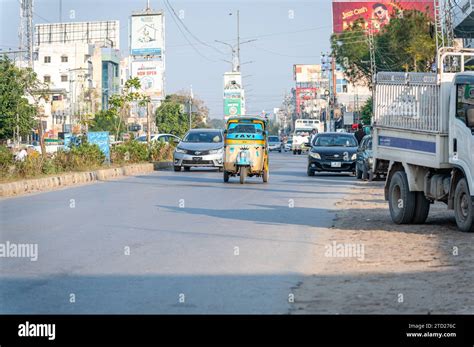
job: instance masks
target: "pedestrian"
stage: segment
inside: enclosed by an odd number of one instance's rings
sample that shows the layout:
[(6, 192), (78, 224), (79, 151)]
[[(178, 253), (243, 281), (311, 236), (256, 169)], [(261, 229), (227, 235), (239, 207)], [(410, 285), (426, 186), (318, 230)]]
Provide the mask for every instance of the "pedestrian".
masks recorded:
[(317, 129), (313, 129), (311, 133), (310, 144), (312, 144), (318, 132)]
[(360, 144), (365, 135), (366, 135), (364, 129), (363, 130), (363, 126), (360, 122), (358, 125), (358, 129), (355, 133), (355, 136), (359, 144)]
[(24, 161), (28, 154), (25, 148), (22, 149), (16, 154), (15, 159), (18, 161)]

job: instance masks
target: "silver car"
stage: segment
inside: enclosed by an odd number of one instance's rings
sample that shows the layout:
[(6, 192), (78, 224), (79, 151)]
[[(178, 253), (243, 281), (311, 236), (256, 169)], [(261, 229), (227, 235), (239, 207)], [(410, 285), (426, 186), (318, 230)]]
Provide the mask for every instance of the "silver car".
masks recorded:
[(279, 151), (281, 154), (283, 146), (278, 136), (269, 136), (268, 139), (268, 145), (269, 151)]
[(173, 161), (174, 167), (174, 171), (181, 171), (181, 166), (187, 171), (189, 171), (191, 167), (217, 167), (221, 172), (223, 168), (223, 155), (224, 151), (223, 132), (219, 129), (191, 129), (185, 136), (175, 149)]

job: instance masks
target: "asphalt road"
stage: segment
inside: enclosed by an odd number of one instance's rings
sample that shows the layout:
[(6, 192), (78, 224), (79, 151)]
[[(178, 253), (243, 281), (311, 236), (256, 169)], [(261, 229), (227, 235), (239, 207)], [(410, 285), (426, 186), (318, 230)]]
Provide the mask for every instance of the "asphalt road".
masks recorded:
[(38, 261), (25, 258), (0, 258), (0, 313), (286, 313), (290, 311), (292, 291), (319, 261), (314, 251), (320, 233), (332, 225), (336, 204), (356, 181), (349, 175), (328, 175), (306, 176), (306, 156), (294, 156), (289, 153), (271, 153), (270, 182), (264, 185), (260, 179), (250, 177), (243, 186), (233, 177), (228, 185), (223, 183), (222, 174), (214, 170), (195, 170), (188, 172), (159, 171), (152, 174), (20, 197), (0, 200), (0, 242), (38, 244)]

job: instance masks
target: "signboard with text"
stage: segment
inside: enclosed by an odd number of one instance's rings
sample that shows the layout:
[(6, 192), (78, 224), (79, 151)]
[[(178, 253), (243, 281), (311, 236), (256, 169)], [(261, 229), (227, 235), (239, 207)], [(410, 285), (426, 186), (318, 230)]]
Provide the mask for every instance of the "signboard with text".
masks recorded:
[(431, 19), (434, 17), (433, 4), (433, 0), (422, 0), (396, 1), (390, 0), (368, 1), (333, 0), (332, 4), (333, 14), (333, 33), (340, 33), (346, 30), (350, 29), (351, 25), (357, 20), (361, 20), (364, 28), (367, 29), (372, 28), (375, 33), (379, 32), (385, 25), (389, 24), (391, 19), (397, 16), (402, 16), (404, 10), (416, 10), (427, 13)]
[(146, 13), (142, 14), (134, 14), (131, 18), (131, 55), (148, 55), (161, 57), (163, 49), (164, 41), (163, 18), (162, 13)]

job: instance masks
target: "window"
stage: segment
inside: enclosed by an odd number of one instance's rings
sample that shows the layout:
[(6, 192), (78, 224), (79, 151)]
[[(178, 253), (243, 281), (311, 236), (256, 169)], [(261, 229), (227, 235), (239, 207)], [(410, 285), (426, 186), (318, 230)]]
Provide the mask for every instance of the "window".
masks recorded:
[(468, 83), (464, 84), (459, 84), (457, 87), (457, 98), (456, 113), (456, 117), (465, 123), (469, 127), (474, 129), (474, 83)]
[(66, 56), (61, 56), (61, 62), (64, 63), (68, 62), (68, 57)]
[(51, 63), (51, 57), (49, 56), (44, 56), (44, 63)]
[(51, 77), (49, 75), (45, 75), (44, 78), (44, 83), (50, 83), (51, 81)]
[(61, 82), (67, 82), (68, 80), (68, 76), (66, 75), (61, 75)]

